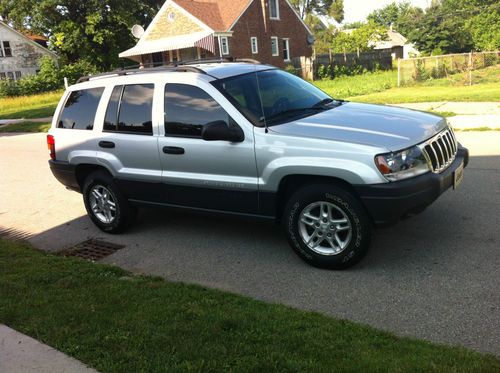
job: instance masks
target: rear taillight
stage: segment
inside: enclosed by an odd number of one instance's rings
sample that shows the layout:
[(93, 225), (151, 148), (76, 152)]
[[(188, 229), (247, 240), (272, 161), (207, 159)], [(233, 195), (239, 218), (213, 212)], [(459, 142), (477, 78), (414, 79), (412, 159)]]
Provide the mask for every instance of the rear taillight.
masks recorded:
[(53, 161), (54, 160), (56, 159), (55, 146), (55, 140), (53, 135), (47, 135), (47, 145), (48, 149), (50, 152), (50, 157)]

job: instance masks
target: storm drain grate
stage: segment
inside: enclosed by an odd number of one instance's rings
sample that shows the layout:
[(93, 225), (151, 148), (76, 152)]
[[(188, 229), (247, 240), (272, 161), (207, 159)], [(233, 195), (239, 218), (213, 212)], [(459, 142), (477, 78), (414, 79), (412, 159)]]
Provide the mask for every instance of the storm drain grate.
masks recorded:
[(94, 239), (91, 239), (59, 252), (59, 255), (71, 257), (75, 257), (82, 258), (87, 260), (96, 261), (104, 258), (112, 254), (118, 250), (124, 248), (125, 246)]

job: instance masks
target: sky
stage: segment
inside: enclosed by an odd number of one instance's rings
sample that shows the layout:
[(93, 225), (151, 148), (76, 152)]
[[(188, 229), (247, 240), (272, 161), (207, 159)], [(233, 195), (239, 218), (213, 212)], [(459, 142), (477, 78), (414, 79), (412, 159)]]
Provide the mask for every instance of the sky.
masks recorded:
[[(357, 21), (361, 21), (365, 20), (367, 15), (373, 11), (373, 10), (381, 8), (388, 4), (392, 3), (395, 0), (344, 0), (344, 13), (345, 11), (344, 23), (349, 23)], [(430, 0), (408, 0), (413, 6), (417, 6), (422, 8), (426, 8), (430, 4)]]

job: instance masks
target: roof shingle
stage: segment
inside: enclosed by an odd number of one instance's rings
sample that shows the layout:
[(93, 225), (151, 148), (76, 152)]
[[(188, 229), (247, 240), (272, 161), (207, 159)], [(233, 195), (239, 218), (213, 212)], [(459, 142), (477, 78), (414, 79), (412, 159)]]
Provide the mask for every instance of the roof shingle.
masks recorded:
[(172, 0), (177, 4), (215, 31), (228, 31), (231, 26), (242, 13), (251, 0)]

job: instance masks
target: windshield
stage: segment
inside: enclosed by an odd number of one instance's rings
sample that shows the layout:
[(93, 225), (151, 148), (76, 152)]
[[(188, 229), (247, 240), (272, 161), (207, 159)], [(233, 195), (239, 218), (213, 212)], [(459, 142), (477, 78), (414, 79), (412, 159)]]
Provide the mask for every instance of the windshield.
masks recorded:
[(220, 80), (213, 83), (253, 124), (260, 127), (265, 125), (270, 126), (305, 117), (338, 106), (339, 102), (334, 100), (318, 88), (298, 77), (278, 69), (271, 69)]

